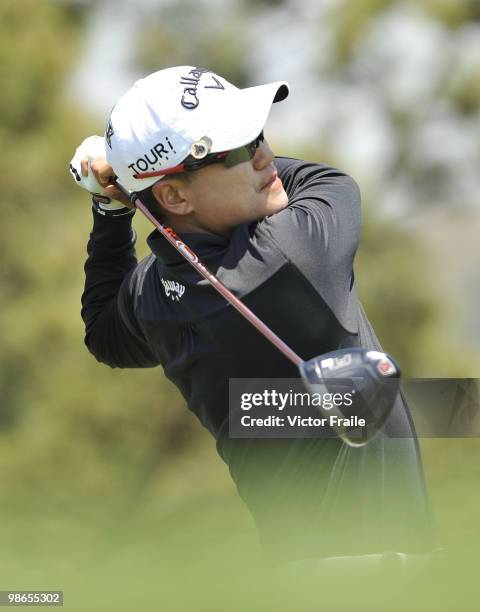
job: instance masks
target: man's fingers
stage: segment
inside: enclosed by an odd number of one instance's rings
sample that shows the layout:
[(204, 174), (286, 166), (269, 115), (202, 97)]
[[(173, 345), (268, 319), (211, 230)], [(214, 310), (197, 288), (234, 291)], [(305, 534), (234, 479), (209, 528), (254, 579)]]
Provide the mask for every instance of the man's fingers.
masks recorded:
[(83, 158), (80, 163), (81, 168), (81, 172), (82, 176), (87, 177), (88, 175), (88, 158)]
[(93, 175), (98, 183), (102, 188), (103, 194), (110, 198), (118, 201), (130, 208), (134, 208), (127, 197), (122, 194), (112, 182), (112, 177), (114, 174), (112, 167), (108, 163), (105, 157), (98, 157), (92, 160), (89, 165), (89, 158), (85, 157), (80, 162), (81, 172), (82, 176), (87, 177), (90, 171)]
[(123, 195), (115, 186), (110, 184), (104, 187), (104, 193), (109, 197), (115, 200), (119, 201), (129, 208), (135, 208), (131, 203), (128, 198)]
[(108, 163), (105, 157), (100, 157), (95, 159), (91, 163), (91, 169), (95, 177), (102, 187), (106, 188), (105, 187), (110, 184), (110, 178), (114, 173), (112, 167)]

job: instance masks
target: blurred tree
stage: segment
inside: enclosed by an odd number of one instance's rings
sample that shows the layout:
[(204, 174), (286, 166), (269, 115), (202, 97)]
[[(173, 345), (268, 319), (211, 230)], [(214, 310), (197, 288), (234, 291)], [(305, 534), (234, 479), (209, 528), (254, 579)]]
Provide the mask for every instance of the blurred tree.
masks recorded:
[(288, 4), (288, 0), (242, 0), (242, 4), (248, 9), (246, 10), (251, 10), (255, 13), (260, 7), (264, 7), (267, 9), (275, 9), (280, 8)]
[[(391, 223), (374, 216), (371, 209), (364, 208), (362, 224), (362, 238), (356, 260), (357, 279), (360, 297), (384, 349), (395, 355), (402, 367), (403, 374), (410, 377), (431, 376), (443, 369), (447, 376), (450, 357), (444, 360), (441, 355), (436, 355), (433, 368), (429, 371), (432, 362), (426, 363), (425, 358), (433, 348), (431, 334), (442, 327), (443, 314), (440, 304), (442, 303), (435, 291), (435, 284), (432, 280), (431, 270), (432, 262), (427, 250), (419, 243), (411, 232), (397, 228)], [(447, 338), (443, 338), (444, 346)]]
[(476, 60), (467, 65), (457, 62), (452, 65), (451, 71), (449, 77), (446, 81), (444, 94), (452, 103), (459, 115), (470, 117), (475, 120), (478, 116), (480, 108), (480, 56)]
[[(439, 264), (448, 253), (435, 259), (420, 229), (412, 230), (408, 223), (395, 223), (378, 217), (372, 207), (367, 205), (363, 210), (362, 236), (355, 266), (360, 298), (384, 348), (396, 356), (401, 364), (404, 376), (415, 378), (453, 378), (476, 377), (478, 370), (478, 355), (472, 345), (459, 344), (455, 336), (455, 324), (464, 315), (455, 304), (453, 293), (438, 282)], [(452, 248), (446, 244), (445, 249)]]
[(416, 0), (415, 4), (419, 6), (431, 17), (442, 22), (450, 28), (454, 30), (469, 22), (480, 21), (480, 0)]
[(362, 39), (373, 18), (386, 10), (390, 6), (395, 3), (395, 0), (356, 0), (354, 3), (349, 0), (342, 0), (332, 4), (327, 16), (331, 31), (333, 35), (333, 50), (331, 68), (332, 72), (337, 70), (344, 64), (348, 63), (353, 59), (358, 41)]
[(168, 470), (200, 431), (179, 395), (165, 380), (160, 369), (140, 372), (118, 372), (96, 363), (83, 346), (83, 327), (79, 316), (86, 242), (91, 221), (88, 195), (74, 187), (67, 166), (75, 147), (87, 134), (97, 130), (79, 108), (65, 100), (64, 83), (76, 58), (77, 40), (82, 31), (84, 11), (68, 3), (6, 0), (0, 4), (0, 65), (3, 87), (0, 103), (0, 141), (5, 152), (0, 183), (2, 191), (2, 223), (0, 227), (0, 252), (3, 262), (0, 289), (0, 432), (5, 440), (0, 451), (0, 475), (5, 495), (11, 496), (14, 489), (35, 485), (38, 491), (59, 492), (59, 482), (66, 486), (63, 494), (67, 499), (77, 487), (86, 497), (101, 490), (122, 491), (127, 485), (137, 487), (147, 479)]
[[(58, 186), (67, 182), (62, 134), (66, 123), (61, 94), (62, 76), (68, 69), (73, 58), (73, 50), (78, 28), (68, 7), (61, 5), (54, 7), (47, 3), (40, 3), (30, 0), (20, 3), (8, 0), (0, 4), (0, 70), (3, 86), (0, 102), (0, 141), (4, 151), (8, 151), (3, 160), (3, 171), (1, 179), (2, 199), (2, 218), (0, 252), (4, 263), (0, 295), (3, 345), (0, 361), (3, 380), (2, 423), (11, 425), (23, 412), (19, 407), (18, 398), (25, 394), (35, 370), (30, 370), (33, 352), (19, 345), (22, 327), (20, 320), (12, 326), (12, 319), (22, 301), (40, 287), (45, 270), (39, 263), (42, 259), (48, 266), (48, 260), (38, 247), (43, 241), (41, 232), (48, 222), (48, 216), (42, 220), (41, 211), (51, 199), (57, 197)], [(34, 313), (43, 312), (42, 305), (38, 305), (28, 315), (29, 320)], [(57, 132), (56, 138), (52, 138), (55, 123)]]
[(248, 73), (246, 63), (246, 40), (243, 34), (245, 30), (241, 26), (242, 16), (238, 14), (238, 18), (235, 22), (217, 18), (205, 20), (204, 7), (190, 0), (182, 0), (173, 5), (162, 8), (160, 17), (156, 19), (151, 15), (142, 32), (141, 40), (142, 44), (137, 47), (137, 62), (141, 69), (147, 73), (175, 65), (195, 65), (201, 67), (207, 67), (242, 88), (248, 84)]

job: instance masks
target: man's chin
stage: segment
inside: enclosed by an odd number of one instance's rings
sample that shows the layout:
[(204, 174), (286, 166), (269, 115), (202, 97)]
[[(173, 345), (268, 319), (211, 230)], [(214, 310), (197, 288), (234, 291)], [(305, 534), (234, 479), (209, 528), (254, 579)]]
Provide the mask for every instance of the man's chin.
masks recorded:
[(275, 193), (270, 193), (268, 198), (266, 202), (262, 207), (262, 211), (252, 220), (260, 221), (260, 220), (271, 216), (285, 209), (288, 205), (288, 197), (282, 186), (282, 188)]
[(283, 184), (280, 189), (274, 193), (270, 194), (267, 208), (268, 210), (268, 216), (279, 212), (285, 209), (288, 205), (288, 196), (283, 188)]

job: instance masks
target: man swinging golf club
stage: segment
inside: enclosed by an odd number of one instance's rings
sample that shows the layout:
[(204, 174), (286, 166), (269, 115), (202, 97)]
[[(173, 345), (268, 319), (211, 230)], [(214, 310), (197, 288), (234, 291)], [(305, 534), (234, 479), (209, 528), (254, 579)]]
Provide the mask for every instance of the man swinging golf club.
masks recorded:
[[(116, 368), (162, 366), (166, 376), (176, 384), (190, 408), (215, 437), (219, 454), (226, 461), (238, 490), (256, 521), (265, 550), (278, 560), (379, 555), (389, 551), (407, 554), (425, 553), (431, 549), (430, 519), (418, 446), (408, 409), (399, 393), (378, 404), (384, 406), (373, 424), (380, 432), (358, 448), (349, 443), (348, 433), (317, 439), (230, 438), (228, 416), (229, 378), (298, 378), (298, 366), (307, 385), (319, 383), (334, 364), (353, 366), (355, 371), (369, 372), (368, 389), (377, 392), (382, 375), (399, 375), (394, 362), (384, 355), (356, 295), (353, 262), (359, 239), (360, 197), (356, 183), (341, 171), (316, 163), (274, 156), (262, 132), (272, 105), (287, 98), (288, 86), (283, 81), (241, 90), (206, 69), (184, 66), (161, 70), (137, 82), (114, 106), (103, 138), (90, 136), (78, 149), (70, 165), (76, 182), (93, 193), (93, 229), (89, 240), (82, 314), (86, 328), (86, 345), (98, 360)], [(134, 203), (158, 226), (148, 239), (152, 254), (137, 264), (131, 223)]]

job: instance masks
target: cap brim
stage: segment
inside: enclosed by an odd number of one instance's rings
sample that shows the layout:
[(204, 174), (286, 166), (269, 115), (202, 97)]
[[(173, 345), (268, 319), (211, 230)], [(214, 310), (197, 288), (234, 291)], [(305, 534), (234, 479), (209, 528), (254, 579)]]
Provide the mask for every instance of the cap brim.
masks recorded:
[(211, 153), (230, 150), (240, 147), (249, 143), (257, 137), (263, 129), (267, 120), (272, 104), (283, 100), (289, 95), (289, 88), (287, 82), (275, 82), (259, 86), (242, 89), (237, 91), (235, 96), (230, 96), (228, 102), (228, 108), (222, 107), (216, 115), (216, 120), (208, 134), (212, 142)]

